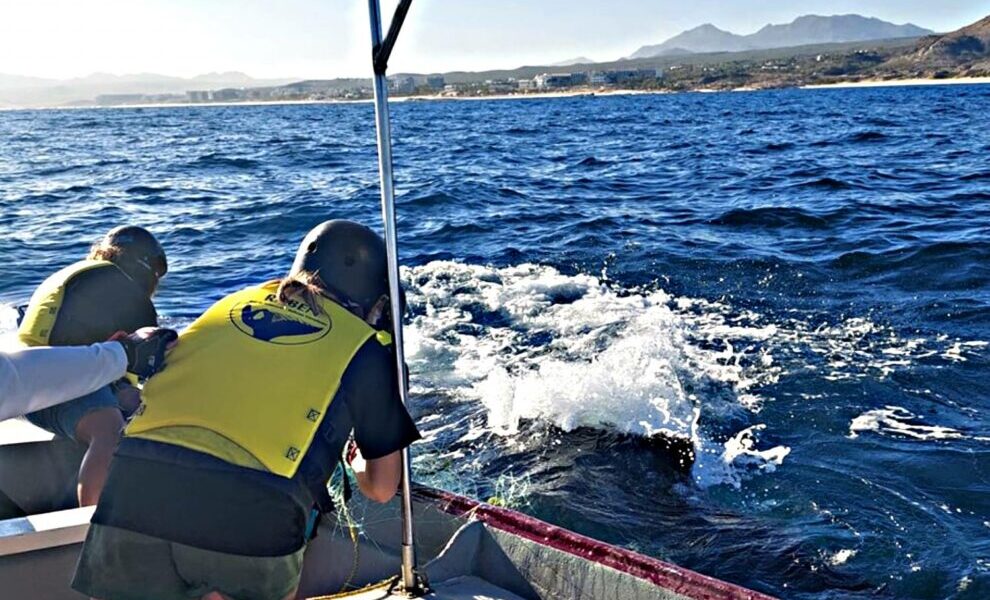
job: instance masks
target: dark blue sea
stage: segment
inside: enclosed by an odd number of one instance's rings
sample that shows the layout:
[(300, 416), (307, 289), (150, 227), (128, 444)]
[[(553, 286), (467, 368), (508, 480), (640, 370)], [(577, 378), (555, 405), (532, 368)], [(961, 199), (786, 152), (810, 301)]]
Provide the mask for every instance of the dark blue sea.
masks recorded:
[[(407, 332), (416, 418), (426, 439), (414, 449), (417, 479), (519, 509), (586, 534), (765, 592), (789, 598), (989, 598), (990, 587), (990, 85), (903, 88), (401, 103), (393, 107), (401, 261), (410, 304)], [(156, 298), (167, 323), (181, 327), (226, 293), (285, 273), (303, 233), (327, 218), (351, 218), (380, 226), (373, 112), (371, 104), (0, 112), (0, 322), (11, 331), (13, 311), (49, 273), (78, 259), (107, 229), (120, 224), (146, 225), (163, 239), (172, 267)], [(691, 437), (699, 456), (689, 475), (679, 475), (649, 440), (662, 433)]]

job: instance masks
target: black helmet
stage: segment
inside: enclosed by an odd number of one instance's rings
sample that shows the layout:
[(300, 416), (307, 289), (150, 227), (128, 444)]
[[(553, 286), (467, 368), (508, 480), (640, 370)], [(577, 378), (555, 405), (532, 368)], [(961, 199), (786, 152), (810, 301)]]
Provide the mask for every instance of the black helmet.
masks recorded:
[(143, 228), (135, 226), (121, 226), (110, 231), (97, 246), (95, 254), (101, 255), (112, 262), (147, 292), (149, 296), (153, 293), (159, 280), (166, 274), (168, 267), (165, 252), (153, 234)]
[(389, 291), (387, 270), (386, 247), (382, 238), (366, 226), (347, 220), (330, 220), (319, 225), (310, 231), (301, 244), (292, 267), (292, 274), (297, 274), (304, 271), (318, 276), (317, 284), (343, 301), (350, 301), (360, 306), (363, 311), (368, 312), (382, 296), (387, 296)]

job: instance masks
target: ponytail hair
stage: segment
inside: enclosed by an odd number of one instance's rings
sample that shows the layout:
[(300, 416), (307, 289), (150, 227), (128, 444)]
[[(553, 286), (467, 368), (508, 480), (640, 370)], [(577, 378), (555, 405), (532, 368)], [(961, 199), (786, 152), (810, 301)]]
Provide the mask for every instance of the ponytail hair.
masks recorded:
[(90, 249), (87, 260), (100, 260), (112, 262), (116, 262), (116, 259), (122, 254), (123, 250), (120, 246), (104, 240), (94, 244)]
[(278, 300), (283, 303), (287, 303), (291, 300), (302, 301), (310, 308), (314, 315), (322, 316), (324, 312), (318, 300), (323, 288), (317, 275), (306, 271), (300, 271), (283, 278), (280, 282), (276, 294)]

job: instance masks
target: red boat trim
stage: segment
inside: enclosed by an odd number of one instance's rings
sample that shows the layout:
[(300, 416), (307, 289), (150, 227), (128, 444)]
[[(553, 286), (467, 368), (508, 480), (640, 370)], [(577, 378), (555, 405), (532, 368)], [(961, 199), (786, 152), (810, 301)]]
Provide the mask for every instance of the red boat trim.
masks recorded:
[(773, 600), (772, 597), (625, 549), (608, 544), (514, 511), (485, 504), (453, 493), (418, 485), (413, 488), (413, 495), (421, 500), (435, 505), (442, 510), (456, 516), (469, 515), (492, 527), (540, 544), (620, 571), (687, 597), (699, 600)]

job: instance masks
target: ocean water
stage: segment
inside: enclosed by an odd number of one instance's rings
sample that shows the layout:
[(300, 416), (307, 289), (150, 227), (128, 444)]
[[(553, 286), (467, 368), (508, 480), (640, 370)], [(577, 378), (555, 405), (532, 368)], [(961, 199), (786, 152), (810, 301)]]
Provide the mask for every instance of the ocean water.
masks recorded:
[[(418, 480), (503, 503), (566, 527), (765, 592), (791, 598), (990, 598), (990, 126), (990, 87), (933, 87), (396, 104), (393, 109), (401, 259), (410, 304), (407, 331), (415, 416), (427, 439), (415, 448)], [(380, 224), (372, 106), (332, 105), (0, 112), (0, 332), (12, 330), (13, 310), (47, 274), (79, 258), (104, 231), (124, 222), (148, 226), (161, 237), (173, 265), (156, 298), (167, 323), (182, 327), (226, 292), (285, 273), (302, 234), (323, 219), (338, 217)], [(649, 440), (660, 432), (692, 438), (699, 458), (689, 474), (678, 474)]]

